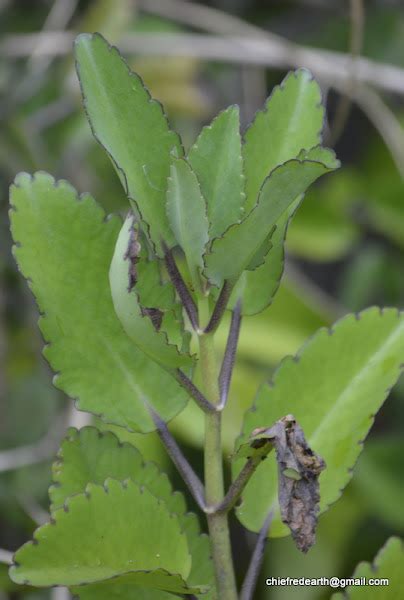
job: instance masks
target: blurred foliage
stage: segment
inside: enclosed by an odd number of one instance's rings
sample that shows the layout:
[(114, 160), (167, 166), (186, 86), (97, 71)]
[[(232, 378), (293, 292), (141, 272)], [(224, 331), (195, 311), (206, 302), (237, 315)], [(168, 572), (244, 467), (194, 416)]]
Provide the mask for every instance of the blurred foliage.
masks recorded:
[[(388, 150), (372, 124), (354, 107), (336, 150), (344, 165), (340, 172), (318, 184), (306, 197), (290, 227), (288, 238), (289, 264), (284, 281), (272, 305), (261, 315), (243, 320), (238, 361), (225, 418), (224, 443), (227, 457), (240, 430), (243, 412), (284, 354), (294, 353), (307, 337), (348, 311), (357, 311), (374, 303), (402, 307), (404, 298), (404, 185)], [(82, 110), (71, 56), (45, 60), (34, 54), (26, 58), (0, 61), (0, 451), (39, 441), (70, 403), (51, 386), (51, 373), (41, 357), (36, 310), (11, 256), (8, 229), (8, 186), (17, 171), (43, 169), (72, 182), (81, 192), (90, 191), (108, 211), (124, 211), (127, 203), (111, 164), (93, 141)], [(266, 576), (350, 576), (359, 560), (371, 560), (390, 535), (404, 535), (402, 466), (404, 423), (404, 383), (400, 383), (381, 412), (358, 463), (353, 480), (339, 501), (320, 520), (317, 545), (307, 556), (298, 553), (288, 538), (269, 542), (262, 578), (256, 594), (257, 600), (297, 598), (311, 600), (331, 597), (327, 588), (265, 588)], [(140, 73), (154, 95), (162, 101), (175, 128), (181, 132), (185, 146), (190, 147), (202, 125), (229, 103), (240, 103), (244, 121), (262, 104), (264, 97), (285, 74), (270, 70), (254, 69), (255, 90), (249, 88), (248, 68), (181, 57), (132, 57), (131, 66)], [(326, 0), (315, 2), (299, 0), (266, 2), (213, 0), (205, 3), (230, 12), (299, 43), (346, 52), (349, 36), (348, 4)], [(13, 550), (29, 537), (36, 525), (33, 519), (47, 509), (47, 489), (50, 479), (50, 461), (0, 474), (0, 547)], [(79, 0), (67, 28), (76, 32), (98, 30), (114, 42), (126, 33), (182, 31), (182, 26), (136, 11), (130, 0)], [(400, 3), (375, 0), (366, 3), (365, 56), (404, 67), (404, 10)], [(0, 1), (0, 34), (40, 31), (52, 4), (51, 0)], [(201, 446), (204, 426), (199, 411), (192, 404), (170, 425), (198, 470), (202, 470)], [(146, 457), (160, 463), (182, 488), (156, 435), (134, 435), (114, 427), (115, 434), (139, 447)], [(14, 588), (0, 564), (0, 599), (44, 600), (50, 593)], [(246, 540), (236, 528), (238, 572), (245, 570), (247, 550), (251, 549), (255, 538), (248, 534)], [(388, 99), (399, 121), (404, 113), (403, 98)], [(218, 332), (219, 350), (225, 350), (226, 322)], [(332, 93), (328, 99), (329, 121), (333, 122), (336, 99)]]

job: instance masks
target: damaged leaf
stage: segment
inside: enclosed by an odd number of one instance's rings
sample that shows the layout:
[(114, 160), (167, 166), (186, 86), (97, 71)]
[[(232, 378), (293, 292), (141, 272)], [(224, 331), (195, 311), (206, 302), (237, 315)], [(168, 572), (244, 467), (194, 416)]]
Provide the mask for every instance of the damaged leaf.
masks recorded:
[[(362, 449), (362, 442), (366, 437), (376, 414), (399, 376), (403, 367), (404, 345), (404, 314), (394, 309), (381, 309), (374, 307), (356, 315), (348, 315), (335, 324), (331, 330), (322, 328), (305, 344), (296, 357), (288, 357), (284, 359), (269, 383), (261, 387), (252, 409), (246, 413), (242, 436), (238, 441), (237, 448), (246, 442), (251, 431), (265, 423), (274, 423), (289, 411), (293, 414), (303, 429), (309, 446), (315, 449), (325, 460), (327, 468), (320, 476), (321, 513), (340, 497), (342, 491), (352, 477), (352, 469)], [(277, 465), (270, 455), (252, 476), (243, 494), (243, 502), (237, 511), (238, 517), (246, 527), (259, 532), (271, 506), (277, 506)], [(271, 537), (281, 537), (288, 533), (276, 511), (270, 533)], [(243, 466), (245, 460), (238, 460), (237, 453), (233, 465), (233, 472), (235, 478)]]
[[(154, 277), (154, 263), (147, 263), (140, 253), (141, 248), (135, 227), (134, 215), (130, 213), (124, 222), (118, 237), (110, 269), (110, 283), (113, 302), (116, 313), (126, 333), (143, 352), (155, 361), (168, 368), (191, 367), (193, 360), (190, 355), (181, 353), (176, 345), (169, 343), (167, 334), (160, 328), (162, 321), (163, 315), (157, 307), (143, 307), (137, 289), (150, 284), (149, 279)], [(138, 277), (137, 271), (140, 263), (149, 264), (151, 268), (143, 270), (142, 277)]]
[(319, 456), (308, 446), (302, 429), (291, 414), (277, 421), (271, 428), (258, 428), (253, 431), (248, 442), (240, 447), (237, 453), (237, 457), (245, 457), (249, 459), (263, 459), (275, 447), (278, 470), (278, 498), (280, 509), (281, 519), (289, 528), (298, 549), (305, 552), (315, 543), (315, 532), (317, 524), (320, 498), (318, 477), (325, 466), (323, 459)]

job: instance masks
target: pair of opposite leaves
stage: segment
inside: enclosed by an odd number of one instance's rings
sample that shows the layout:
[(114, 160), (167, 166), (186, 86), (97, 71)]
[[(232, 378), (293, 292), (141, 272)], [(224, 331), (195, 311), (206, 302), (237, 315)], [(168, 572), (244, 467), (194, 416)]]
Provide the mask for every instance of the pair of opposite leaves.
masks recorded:
[[(306, 70), (293, 72), (274, 93), (247, 131), (244, 146), (240, 137), (238, 107), (230, 107), (203, 130), (186, 158), (178, 136), (170, 130), (160, 104), (151, 99), (138, 76), (130, 72), (118, 53), (98, 34), (79, 36), (76, 45), (77, 64), (86, 110), (95, 136), (112, 158), (143, 229), (157, 256), (163, 256), (162, 240), (167, 247), (180, 246), (184, 253), (193, 287), (198, 290), (202, 273), (217, 289), (226, 280), (237, 286), (230, 304), (243, 295), (243, 310), (248, 314), (264, 308), (277, 288), (283, 266), (283, 242), (288, 221), (307, 187), (320, 176), (340, 166), (333, 153), (316, 145), (320, 142), (324, 115), (318, 86)], [(128, 228), (125, 223), (113, 262), (111, 280), (115, 309), (126, 331), (147, 355), (167, 368), (190, 367), (193, 361), (184, 350), (184, 334), (182, 320), (166, 307), (154, 306), (150, 308), (166, 311), (158, 332), (147, 317), (140, 298), (142, 282), (140, 277), (128, 300), (128, 261), (123, 265)]]

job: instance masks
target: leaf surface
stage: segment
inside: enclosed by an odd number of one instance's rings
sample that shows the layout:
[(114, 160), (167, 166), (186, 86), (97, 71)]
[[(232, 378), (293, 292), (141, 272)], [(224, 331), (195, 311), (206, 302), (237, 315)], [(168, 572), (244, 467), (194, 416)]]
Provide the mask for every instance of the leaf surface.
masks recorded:
[(123, 483), (110, 479), (102, 486), (89, 483), (85, 492), (67, 499), (63, 509), (55, 510), (51, 521), (35, 531), (33, 542), (28, 542), (15, 553), (15, 565), (10, 568), (10, 576), (17, 583), (28, 582), (32, 585), (42, 587), (57, 585), (72, 586), (104, 581), (124, 575), (133, 583), (139, 582), (139, 585), (171, 591), (182, 591), (191, 566), (188, 544), (177, 517), (170, 513), (165, 503), (154, 496), (145, 488), (140, 487), (129, 480)]
[[(208, 586), (213, 585), (214, 579), (213, 567), (210, 557), (210, 548), (208, 536), (201, 534), (198, 518), (195, 514), (188, 512), (184, 497), (180, 492), (174, 492), (167, 476), (152, 462), (144, 463), (142, 456), (135, 447), (127, 443), (122, 444), (112, 432), (102, 433), (94, 427), (85, 427), (78, 431), (72, 428), (63, 442), (56, 461), (53, 466), (53, 484), (49, 490), (53, 510), (60, 508), (68, 497), (83, 492), (89, 482), (102, 485), (108, 477), (122, 481), (130, 479), (140, 486), (144, 486), (156, 497), (163, 500), (169, 512), (176, 515), (187, 539), (189, 550), (192, 557), (192, 567), (187, 580), (187, 584), (198, 586), (202, 584)], [(86, 598), (90, 592), (84, 590), (80, 597)], [(119, 588), (126, 589), (126, 584), (119, 582)], [(210, 600), (211, 596), (209, 592), (202, 597)]]
[[(351, 470), (361, 452), (361, 442), (366, 436), (373, 422), (373, 416), (379, 409), (400, 374), (404, 361), (404, 314), (392, 309), (386, 309), (382, 312), (375, 307), (356, 315), (349, 315), (338, 322), (331, 330), (321, 329), (304, 345), (296, 358), (288, 357), (282, 362), (270, 383), (263, 386), (259, 392), (253, 408), (246, 414), (242, 435), (238, 441), (237, 447), (243, 444), (255, 428), (268, 426), (286, 414), (292, 413), (303, 429), (309, 446), (324, 459), (327, 467), (320, 477), (320, 507), (323, 512), (336, 501), (352, 476)], [(245, 526), (254, 531), (259, 531), (271, 506), (277, 507), (277, 478), (275, 462), (271, 454), (259, 467), (251, 479), (243, 495), (243, 502), (238, 511), (238, 517)], [(275, 537), (286, 535), (287, 531), (277, 516), (271, 527), (271, 535)], [(242, 467), (244, 461), (235, 460), (233, 466), (235, 476)]]
[(243, 147), (246, 181), (246, 191), (247, 197), (246, 208), (251, 209), (254, 205), (264, 180), (275, 167), (297, 156), (302, 149), (307, 150), (320, 143), (324, 119), (324, 108), (321, 102), (321, 92), (318, 84), (313, 78), (310, 72), (304, 69), (300, 69), (294, 72), (289, 73), (280, 86), (276, 86), (267, 101), (264, 109), (256, 114), (255, 118), (245, 134), (245, 143)]
[(42, 315), (39, 324), (47, 344), (44, 354), (57, 374), (54, 380), (55, 385), (77, 401), (78, 408), (101, 415), (104, 420), (136, 431), (147, 432), (156, 429), (145, 404), (151, 404), (164, 420), (169, 420), (185, 406), (188, 397), (172, 377), (140, 351), (125, 333), (114, 311), (108, 279), (108, 271), (121, 223), (120, 219), (114, 217), (106, 221), (104, 212), (89, 195), (78, 198), (74, 189), (64, 181), (56, 183), (48, 174), (38, 173), (32, 178), (27, 174), (19, 174), (11, 191), (11, 202), (15, 210), (11, 210), (11, 227), (15, 243), (14, 254), (22, 274), (28, 278)]
[(205, 262), (207, 275), (214, 285), (219, 286), (223, 280), (235, 281), (249, 264), (278, 221), (291, 206), (298, 196), (304, 192), (311, 184), (322, 175), (338, 167), (338, 163), (332, 152), (320, 148), (311, 150), (306, 158), (291, 160), (275, 169), (266, 180), (262, 188), (258, 202), (241, 223), (231, 226), (225, 233), (223, 237), (215, 240), (212, 245), (211, 253), (206, 256)]
[(332, 600), (394, 600), (401, 597), (404, 586), (404, 545), (402, 540), (397, 537), (391, 537), (381, 549), (372, 564), (365, 562), (359, 563), (351, 577), (355, 579), (366, 577), (367, 579), (384, 578), (389, 580), (389, 585), (371, 586), (349, 586), (343, 592), (332, 595)]
[(185, 159), (177, 159), (173, 157), (168, 181), (167, 200), (167, 214), (171, 228), (178, 243), (184, 252), (190, 272), (196, 285), (198, 281), (198, 275), (203, 267), (203, 256), (206, 244), (209, 238), (208, 233), (208, 221), (206, 213), (206, 204), (196, 177), (190, 166)]
[[(167, 367), (175, 368), (192, 366), (192, 359), (189, 355), (180, 353), (178, 347), (169, 343), (167, 335), (161, 329), (162, 313), (157, 306), (149, 305), (141, 306), (138, 288), (145, 290), (156, 284), (155, 269), (153, 263), (147, 263), (145, 258), (141, 253), (141, 244), (138, 240), (138, 231), (135, 226), (133, 215), (129, 213), (119, 233), (114, 252), (109, 272), (112, 298), (116, 313), (125, 331), (138, 348), (153, 360)], [(138, 272), (138, 263), (144, 264), (141, 273)], [(146, 297), (146, 291), (141, 295)]]
[(245, 196), (240, 129), (239, 106), (230, 106), (216, 117), (209, 126), (204, 127), (189, 152), (188, 160), (200, 183), (202, 191), (207, 203), (207, 209), (210, 226), (209, 231), (211, 239), (222, 235), (229, 226), (241, 219), (244, 209)]
[(183, 152), (178, 135), (171, 131), (161, 105), (152, 98), (138, 75), (132, 73), (116, 48), (111, 47), (100, 34), (82, 34), (76, 39), (75, 48), (78, 75), (81, 85), (85, 108), (94, 135), (110, 156), (116, 167), (128, 195), (143, 221), (148, 225), (150, 238), (159, 252), (161, 238), (171, 245), (173, 241), (165, 210), (165, 198), (170, 162), (170, 152), (174, 149), (179, 157)]

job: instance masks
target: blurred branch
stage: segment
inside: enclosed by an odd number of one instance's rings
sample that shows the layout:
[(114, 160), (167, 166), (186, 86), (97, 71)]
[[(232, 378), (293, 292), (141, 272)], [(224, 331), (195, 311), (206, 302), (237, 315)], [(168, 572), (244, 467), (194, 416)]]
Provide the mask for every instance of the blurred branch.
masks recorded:
[(361, 86), (355, 90), (352, 98), (367, 116), (378, 131), (387, 146), (401, 176), (404, 180), (404, 130), (394, 113), (377, 93), (367, 86)]
[[(236, 37), (224, 37), (212, 35), (181, 33), (138, 33), (124, 35), (118, 44), (123, 53), (129, 55), (166, 56), (185, 56), (230, 63), (258, 65), (281, 69), (300, 67), (306, 67), (330, 85), (345, 83), (351, 74), (350, 67), (351, 59), (348, 54), (316, 49), (299, 45), (272, 34), (250, 38), (240, 36)], [(59, 31), (24, 34), (7, 34), (0, 43), (0, 52), (4, 57), (13, 58), (28, 56), (41, 40), (40, 53), (44, 56), (62, 56), (71, 52), (71, 46), (76, 33)], [(404, 69), (388, 64), (360, 57), (357, 61), (356, 76), (359, 83), (370, 84), (382, 89), (404, 95)]]
[(345, 94), (341, 95), (337, 108), (330, 137), (330, 144), (335, 145), (342, 133), (348, 120), (352, 104), (352, 98), (356, 85), (356, 71), (358, 59), (362, 50), (364, 34), (365, 12), (363, 0), (350, 0), (350, 10), (351, 30), (350, 43), (351, 65), (350, 64), (351, 75), (346, 84), (347, 90)]
[(8, 551), (1, 548), (0, 549), (0, 563), (11, 564), (12, 564), (12, 561), (13, 553)]
[(35, 524), (39, 526), (44, 524), (49, 520), (49, 516), (48, 512), (43, 509), (34, 498), (30, 496), (26, 497), (18, 494), (17, 500), (21, 507), (24, 511), (32, 520)]
[(71, 597), (68, 588), (57, 587), (51, 589), (51, 600), (69, 600)]

